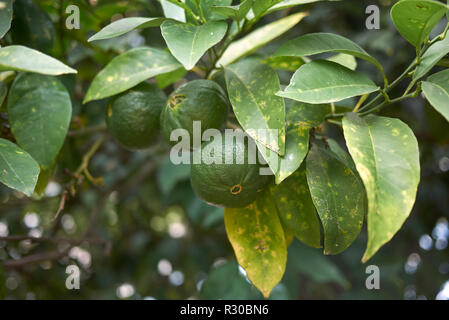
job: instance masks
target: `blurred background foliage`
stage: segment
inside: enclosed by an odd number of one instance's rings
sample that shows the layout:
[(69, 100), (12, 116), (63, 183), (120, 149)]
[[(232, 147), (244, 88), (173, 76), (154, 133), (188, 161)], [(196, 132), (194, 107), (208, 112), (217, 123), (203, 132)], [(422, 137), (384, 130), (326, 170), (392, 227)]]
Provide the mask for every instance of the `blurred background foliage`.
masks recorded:
[[(238, 265), (225, 233), (222, 209), (209, 206), (196, 197), (190, 186), (188, 166), (173, 166), (168, 160), (168, 147), (162, 141), (147, 151), (130, 153), (109, 139), (90, 162), (91, 175), (104, 177), (105, 187), (95, 187), (84, 180), (75, 197), (68, 197), (62, 212), (55, 217), (65, 187), (81, 161), (82, 156), (102, 133), (93, 132), (85, 135), (69, 134), (42, 198), (31, 200), (0, 185), (0, 236), (26, 235), (80, 239), (89, 226), (91, 214), (99, 215), (94, 228), (96, 239), (71, 248), (67, 257), (0, 271), (0, 296), (10, 299), (180, 299), (194, 298), (215, 299), (262, 299), (260, 295), (246, 279), (244, 272)], [(320, 251), (306, 247), (295, 240), (289, 249), (287, 270), (283, 280), (274, 290), (270, 299), (449, 299), (449, 227), (449, 124), (420, 98), (389, 108), (383, 113), (405, 120), (417, 135), (421, 150), (422, 180), (415, 209), (402, 229), (368, 264), (379, 265), (381, 273), (381, 290), (370, 291), (365, 288), (366, 266), (360, 263), (366, 241), (366, 230), (347, 251), (337, 256), (324, 256)], [(103, 126), (107, 99), (82, 106), (81, 102), (92, 79), (114, 56), (131, 48), (145, 44), (155, 47), (165, 47), (158, 28), (150, 28), (114, 39), (90, 43), (85, 40), (113, 20), (130, 16), (156, 17), (164, 15), (159, 2), (151, 0), (69, 0), (20, 0), (15, 3), (12, 28), (5, 40), (10, 43), (27, 45), (52, 55), (78, 70), (78, 74), (60, 77), (71, 93), (73, 107), (72, 132), (88, 127)], [(310, 15), (281, 38), (258, 51), (256, 55), (267, 59), (284, 40), (311, 32), (332, 32), (351, 38), (382, 62), (389, 77), (394, 78), (409, 64), (414, 55), (414, 49), (396, 32), (389, 16), (392, 0), (374, 1), (345, 0), (338, 2), (320, 2), (270, 14), (262, 19), (258, 25), (273, 21), (295, 11), (308, 10)], [(28, 241), (0, 241), (0, 263), (51, 251), (67, 244), (63, 241), (56, 243), (32, 243)], [(380, 5), (382, 18), (380, 30), (367, 30), (365, 26), (365, 7), (370, 4)], [(65, 8), (71, 4), (79, 5), (81, 16), (81, 30), (67, 30), (64, 25), (66, 17)], [(66, 290), (66, 266), (77, 263), (81, 271), (81, 290)], [(341, 132), (331, 124), (321, 128), (330, 137), (342, 140)], [(379, 75), (369, 64), (359, 62), (358, 70), (372, 76)], [(282, 84), (287, 85), (292, 72), (278, 71)], [(167, 86), (164, 91), (170, 93), (174, 86)], [(434, 33), (440, 32), (444, 25), (440, 25)]]

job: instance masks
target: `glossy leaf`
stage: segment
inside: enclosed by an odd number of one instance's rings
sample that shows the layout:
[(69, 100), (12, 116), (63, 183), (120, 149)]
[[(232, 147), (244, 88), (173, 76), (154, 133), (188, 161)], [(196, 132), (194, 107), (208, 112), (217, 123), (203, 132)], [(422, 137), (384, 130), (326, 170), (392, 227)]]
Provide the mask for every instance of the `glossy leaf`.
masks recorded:
[(252, 9), (255, 17), (260, 17), (264, 15), (268, 10), (269, 8), (278, 3), (282, 2), (282, 0), (256, 0), (254, 4)]
[(31, 72), (52, 75), (58, 75), (70, 73), (77, 73), (77, 71), (67, 66), (61, 62), (51, 57), (33, 49), (22, 46), (14, 45), (0, 48), (0, 71), (5, 70), (9, 70)]
[(323, 226), (324, 232), (324, 254), (338, 254), (342, 252), (352, 244), (359, 234), (361, 230), (365, 213), (365, 193), (356, 173), (329, 150), (314, 145), (310, 151), (307, 158), (307, 179), (312, 198)]
[(286, 134), (286, 142), (285, 153), (282, 157), (272, 152), (256, 141), (260, 153), (267, 163), (272, 171), (275, 175), (275, 180), (276, 184), (280, 184), (284, 180), (292, 174), (299, 168), (308, 152), (309, 144), (309, 130), (320, 125), (324, 120), (330, 108), (326, 105), (313, 105), (295, 102), (290, 108), (286, 118), (287, 125)]
[(125, 91), (133, 87), (149, 78), (162, 74), (169, 73), (182, 67), (168, 52), (158, 49), (147, 47), (142, 47), (130, 50), (114, 58), (94, 79), (84, 99), (84, 103), (94, 100), (101, 99), (115, 95)]
[(449, 121), (449, 70), (445, 70), (431, 76), (425, 81), (422, 84), (422, 88), (426, 98), (435, 109), (439, 112)]
[(420, 178), (419, 150), (415, 136), (409, 127), (399, 120), (371, 115), (362, 118), (353, 113), (348, 113), (343, 119), (343, 129), (349, 151), (355, 163), (366, 190), (368, 202), (368, 245), (362, 261), (368, 261), (385, 243), (389, 242), (405, 221), (413, 207)]
[[(207, 21), (214, 21), (225, 20), (226, 16), (214, 10), (214, 7), (230, 7), (232, 3), (232, 0), (200, 0), (199, 2), (199, 6), (201, 6), (201, 10), (204, 17)], [(190, 1), (194, 1), (196, 0), (192, 0)]]
[(212, 6), (211, 10), (229, 18), (231, 18), (237, 21), (239, 21), (245, 18), (246, 14), (248, 13), (252, 6), (255, 0), (243, 0), (240, 4), (232, 6)]
[(35, 74), (29, 74), (25, 73), (18, 76), (15, 80), (11, 88), (8, 100), (8, 114), (12, 132), (19, 145), (33, 157), (40, 165), (43, 169), (47, 169), (51, 167), (62, 146), (70, 124), (72, 108), (69, 94), (63, 84), (57, 78)]
[(438, 1), (424, 0), (407, 0), (398, 2), (391, 8), (391, 15), (394, 23), (397, 29), (406, 40), (416, 47), (419, 47), (448, 10), (448, 6)]
[(37, 181), (40, 169), (38, 163), (26, 152), (10, 141), (0, 138), (0, 182), (4, 183), (7, 186), (22, 192), (28, 196), (31, 196)]
[(443, 58), (449, 53), (449, 35), (443, 40), (439, 41), (432, 45), (423, 55), (420, 64), (417, 66), (412, 78), (416, 81), (424, 76)]
[(124, 34), (137, 29), (141, 29), (151, 27), (159, 27), (165, 19), (163, 18), (154, 18), (134, 17), (130, 17), (117, 20), (102, 29), (94, 35), (87, 40), (90, 42), (92, 41), (108, 39), (120, 36)]
[[(267, 10), (267, 14), (277, 11), (293, 7), (295, 6), (307, 4), (315, 2), (322, 1), (323, 0), (284, 0), (272, 6)], [(334, 1), (332, 0), (331, 0), (329, 1)]]
[(275, 187), (273, 193), (280, 218), (282, 222), (283, 226), (293, 231), (294, 235), (302, 242), (312, 247), (317, 248), (321, 248), (321, 226), (309, 190), (306, 177), (305, 164), (287, 179), (279, 185)]
[(328, 103), (340, 101), (352, 97), (362, 95), (376, 91), (379, 89), (372, 81), (363, 75), (336, 63), (324, 60), (316, 60), (302, 66), (298, 69), (291, 80), (290, 85), (283, 91), (278, 92), (277, 95), (283, 97), (303, 102), (314, 104)]
[(205, 53), (209, 49), (221, 41), (226, 33), (227, 27), (226, 22), (208, 22), (202, 25), (198, 26), (190, 24), (185, 24), (168, 20), (161, 25), (162, 34), (171, 52), (183, 65), (187, 70), (191, 70)]
[(274, 22), (257, 29), (241, 39), (234, 42), (227, 48), (217, 63), (217, 66), (222, 66), (224, 67), (252, 53), (261, 47), (288, 31), (298, 23), (305, 17), (307, 16), (307, 13), (302, 13), (300, 12)]
[(362, 48), (351, 40), (336, 34), (326, 33), (315, 33), (311, 34), (308, 34), (289, 41), (285, 43), (279, 48), (275, 54), (275, 56), (298, 56), (300, 57), (314, 55), (323, 53), (334, 52), (350, 55), (368, 61), (378, 68), (384, 77), (386, 78), (383, 68), (377, 60), (370, 55)]
[(162, 9), (166, 18), (173, 19), (181, 22), (185, 22), (186, 20), (184, 8), (179, 6), (177, 2), (166, 0), (159, 0), (161, 4)]
[(56, 32), (52, 21), (45, 11), (44, 11), (36, 4), (31, 0), (15, 0), (13, 6), (14, 16), (10, 33), (13, 43), (23, 45), (47, 53), (52, 52), (56, 36)]
[(2, 38), (9, 30), (11, 26), (11, 25), (13, 10), (12, 6), (13, 0), (0, 0), (0, 38)]
[[(264, 146), (282, 155), (285, 151), (285, 104), (282, 98), (275, 96), (275, 93), (280, 89), (280, 85), (278, 77), (275, 71), (268, 66), (260, 63), (256, 60), (250, 59), (241, 61), (226, 68), (225, 74), (228, 93), (233, 109), (238, 121), (247, 134)], [(259, 130), (267, 130), (262, 132)]]
[(357, 68), (357, 62), (354, 56), (346, 54), (339, 53), (339, 54), (333, 56), (326, 59), (326, 60), (334, 62), (342, 65), (349, 69), (354, 70), (358, 69)]
[(262, 293), (267, 298), (270, 294), (272, 290), (281, 280), (285, 271), (287, 255), (287, 251), (283, 228), (279, 219), (273, 199), (269, 195), (268, 191), (267, 194), (261, 195), (257, 201), (245, 208), (232, 209), (228, 208), (225, 209), (225, 225), (228, 238), (231, 243), (239, 263), (246, 271), (248, 277), (251, 281)]

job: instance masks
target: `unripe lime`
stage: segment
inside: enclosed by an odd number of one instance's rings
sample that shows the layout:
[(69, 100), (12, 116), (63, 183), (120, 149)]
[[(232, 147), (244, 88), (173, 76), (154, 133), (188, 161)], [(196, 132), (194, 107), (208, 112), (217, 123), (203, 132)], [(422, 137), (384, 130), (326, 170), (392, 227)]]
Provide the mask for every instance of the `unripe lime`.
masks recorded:
[(108, 105), (106, 119), (107, 126), (110, 133), (120, 144), (129, 149), (142, 149), (151, 145), (155, 140), (159, 131), (160, 121), (159, 121), (161, 112), (165, 104), (167, 99), (165, 95), (156, 85), (147, 83), (142, 83), (127, 92), (120, 95), (116, 98)]
[[(226, 137), (218, 137), (216, 147), (210, 152), (208, 151), (212, 149), (211, 143), (216, 143), (214, 140), (202, 144), (202, 149), (208, 152), (202, 152), (201, 164), (191, 164), (191, 183), (193, 188), (200, 198), (209, 203), (215, 205), (233, 208), (244, 207), (254, 202), (268, 181), (268, 177), (260, 174), (260, 170), (261, 166), (254, 161), (249, 161), (249, 153), (248, 142), (242, 139), (234, 139), (232, 143), (226, 143)], [(212, 163), (218, 159), (221, 159), (221, 163)], [(232, 159), (232, 164), (227, 164), (227, 160)]]
[(169, 98), (168, 102), (161, 114), (161, 125), (163, 134), (167, 141), (173, 144), (177, 141), (170, 141), (170, 137), (173, 130), (178, 129), (185, 129), (189, 134), (191, 139), (190, 146), (193, 147), (193, 121), (201, 121), (201, 134), (208, 129), (221, 129), (226, 120), (229, 109), (229, 105), (225, 94), (218, 84), (210, 80), (195, 80), (187, 83), (176, 89)]

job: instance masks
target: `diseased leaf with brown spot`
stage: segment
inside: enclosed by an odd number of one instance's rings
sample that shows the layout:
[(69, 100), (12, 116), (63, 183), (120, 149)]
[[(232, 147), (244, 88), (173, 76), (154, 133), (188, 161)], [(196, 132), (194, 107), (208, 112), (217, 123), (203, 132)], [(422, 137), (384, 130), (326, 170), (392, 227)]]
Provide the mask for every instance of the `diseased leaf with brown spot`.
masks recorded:
[(38, 163), (26, 152), (13, 143), (8, 140), (0, 138), (0, 182), (4, 183), (7, 186), (22, 192), (28, 196), (31, 196), (37, 182), (40, 169)]
[(70, 124), (72, 109), (71, 100), (68, 92), (64, 85), (55, 77), (28, 73), (22, 73), (15, 80), (11, 88), (8, 100), (8, 114), (12, 132), (18, 144), (34, 158), (39, 163), (42, 168), (47, 169), (51, 167), (63, 144)]
[(225, 69), (225, 74), (228, 94), (235, 114), (240, 124), (247, 134), (265, 147), (270, 149), (277, 153), (283, 155), (285, 151), (285, 104), (283, 99), (274, 95), (280, 88), (280, 84), (279, 79), (275, 71), (267, 65), (261, 63), (254, 59), (246, 59), (230, 66)]
[(339, 254), (349, 247), (357, 237), (361, 230), (365, 213), (365, 195), (363, 186), (355, 173), (330, 150), (314, 145), (310, 151), (307, 158), (307, 180), (314, 203), (323, 226), (324, 234), (324, 254)]
[(400, 120), (370, 115), (363, 118), (354, 113), (348, 113), (343, 119), (343, 129), (349, 151), (354, 161), (360, 176), (365, 186), (368, 202), (368, 245), (362, 261), (365, 262), (369, 259), (386, 243), (390, 241), (406, 220), (414, 204), (420, 177), (419, 151), (417, 141), (411, 129)]
[(149, 78), (174, 71), (182, 67), (169, 53), (163, 50), (147, 47), (143, 47), (130, 50), (116, 57), (101, 71), (95, 77), (85, 97), (83, 103), (95, 100), (106, 98), (123, 92), (133, 87)]
[(268, 189), (265, 194), (261, 195), (257, 201), (245, 208), (232, 209), (228, 208), (225, 209), (225, 221), (226, 231), (240, 265), (246, 270), (248, 277), (251, 281), (262, 293), (267, 298), (270, 294), (272, 290), (281, 280), (285, 271), (287, 254), (286, 242), (282, 225), (281, 225), (274, 202)]
[(285, 229), (291, 230), (300, 241), (314, 248), (321, 248), (321, 238), (320, 223), (309, 190), (306, 177), (305, 164), (303, 166), (279, 185), (274, 188), (273, 194), (281, 221)]

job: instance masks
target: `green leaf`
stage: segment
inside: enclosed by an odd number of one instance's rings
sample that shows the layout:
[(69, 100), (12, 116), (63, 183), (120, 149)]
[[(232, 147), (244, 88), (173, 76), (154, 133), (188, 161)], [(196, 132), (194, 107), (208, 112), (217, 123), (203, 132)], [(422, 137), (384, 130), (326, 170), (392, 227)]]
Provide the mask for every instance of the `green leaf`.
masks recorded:
[[(295, 6), (307, 4), (317, 2), (323, 0), (283, 0), (271, 7), (267, 10), (267, 14), (277, 11), (293, 7)], [(333, 0), (328, 0), (331, 1), (335, 1)], [(337, 1), (339, 0), (334, 0)]]
[(259, 298), (260, 294), (248, 282), (239, 270), (239, 266), (235, 261), (231, 261), (217, 267), (212, 270), (204, 282), (203, 286), (202, 286), (200, 295), (201, 299), (212, 300), (216, 300), (220, 299), (227, 300), (245, 300)]
[(67, 66), (61, 62), (51, 57), (33, 49), (22, 46), (14, 45), (0, 48), (0, 71), (5, 70), (9, 70), (31, 72), (52, 75), (58, 75), (70, 73), (77, 73), (77, 71)]
[(282, 155), (285, 153), (285, 104), (282, 98), (275, 96), (275, 94), (280, 88), (279, 78), (274, 70), (267, 65), (262, 64), (253, 59), (247, 59), (239, 62), (230, 66), (225, 69), (225, 74), (228, 93), (236, 117), (243, 129), (255, 140), (259, 142), (264, 146)]
[(183, 65), (187, 70), (191, 70), (206, 52), (209, 49), (221, 41), (225, 35), (227, 28), (226, 22), (208, 22), (199, 26), (167, 20), (161, 26), (162, 35), (166, 41), (167, 45), (171, 52)]
[(2, 37), (7, 33), (11, 26), (12, 17), (13, 11), (12, 4), (12, 0), (0, 0), (0, 38), (4, 38)]
[(339, 53), (339, 54), (333, 56), (326, 59), (326, 60), (337, 63), (349, 69), (353, 70), (353, 71), (357, 69), (357, 62), (354, 56), (346, 54)]
[(298, 241), (289, 249), (289, 260), (293, 265), (295, 271), (298, 271), (314, 282), (319, 283), (337, 283), (343, 287), (348, 288), (350, 284), (338, 267), (328, 256), (324, 256), (319, 250), (302, 245)]
[(310, 151), (306, 160), (307, 166), (307, 179), (313, 201), (317, 210), (323, 226), (324, 232), (324, 254), (339, 254), (349, 247), (358, 236), (362, 228), (365, 211), (365, 194), (363, 191), (363, 186), (360, 182), (355, 172), (330, 151), (314, 145)]
[(214, 10), (214, 7), (228, 7), (232, 4), (232, 0), (201, 0), (200, 3), (201, 9), (204, 16), (207, 21), (214, 21), (225, 20), (226, 16), (221, 14), (221, 13)]
[(174, 1), (164, 0), (159, 0), (161, 4), (164, 14), (165, 18), (173, 19), (181, 22), (185, 22), (186, 20), (185, 14), (185, 10), (177, 4), (179, 4), (180, 3)]
[(260, 62), (265, 63), (272, 67), (273, 69), (278, 70), (295, 71), (306, 62), (300, 57), (268, 57)]
[(415, 82), (424, 76), (443, 58), (449, 53), (449, 35), (446, 38), (433, 44), (423, 55), (419, 64), (416, 68), (415, 73), (414, 71), (413, 78)]
[(37, 181), (40, 169), (38, 164), (30, 155), (13, 143), (7, 140), (0, 138), (0, 182), (4, 183), (7, 186), (22, 192), (28, 196), (31, 196)]
[(232, 6), (214, 6), (210, 9), (226, 17), (231, 18), (237, 21), (243, 20), (251, 8), (255, 0), (245, 0), (240, 3), (240, 4)]
[(366, 190), (368, 202), (368, 245), (362, 261), (366, 262), (378, 251), (381, 246), (390, 241), (405, 221), (413, 207), (420, 178), (419, 151), (417, 141), (410, 128), (400, 120), (370, 115), (363, 118), (353, 113), (348, 113), (343, 119), (343, 129), (349, 151), (355, 163)]
[(167, 157), (158, 171), (157, 179), (159, 188), (164, 195), (169, 195), (176, 185), (179, 182), (187, 180), (190, 176), (190, 165), (182, 164), (176, 165), (171, 161), (169, 157)]
[(52, 50), (55, 42), (56, 32), (50, 17), (36, 4), (30, 0), (16, 0), (13, 6), (14, 12), (14, 16), (10, 33), (13, 43), (23, 45), (49, 54)]
[(328, 103), (340, 101), (352, 97), (362, 95), (376, 91), (379, 89), (372, 81), (363, 75), (336, 63), (324, 60), (316, 60), (302, 66), (298, 69), (292, 78), (289, 86), (283, 91), (278, 92), (277, 95), (283, 97), (303, 102), (314, 104)]
[(422, 84), (422, 88), (426, 98), (435, 109), (439, 112), (449, 121), (449, 70), (445, 70), (431, 76), (425, 81)]
[(307, 16), (307, 13), (302, 13), (300, 12), (274, 22), (257, 29), (241, 39), (234, 42), (227, 48), (217, 63), (217, 66), (221, 66), (224, 67), (254, 52), (258, 49), (289, 30), (302, 20), (303, 18)]
[(423, 0), (407, 0), (398, 2), (391, 8), (391, 15), (394, 23), (397, 29), (406, 40), (416, 47), (419, 47), (449, 9), (448, 6), (437, 1)]
[(85, 97), (83, 104), (89, 101), (101, 99), (121, 93), (133, 87), (149, 78), (162, 74), (169, 73), (182, 67), (168, 52), (158, 49), (147, 47), (143, 47), (130, 50), (116, 57), (100, 72), (95, 77)]
[(133, 17), (125, 18), (113, 22), (102, 29), (97, 33), (88, 39), (89, 42), (99, 40), (108, 39), (120, 36), (131, 31), (138, 29), (142, 29), (152, 27), (159, 27), (165, 19), (159, 17), (155, 18)]
[(280, 184), (284, 180), (296, 171), (300, 166), (308, 152), (309, 142), (309, 130), (320, 125), (324, 120), (326, 115), (330, 109), (328, 105), (312, 105), (295, 102), (290, 108), (286, 119), (287, 123), (286, 136), (286, 143), (285, 154), (282, 156), (272, 152), (256, 141), (256, 144), (262, 156), (268, 164), (270, 168), (275, 175), (275, 180), (276, 184)]
[(70, 124), (72, 108), (69, 94), (63, 84), (57, 79), (53, 77), (35, 74), (24, 73), (19, 75), (15, 80), (11, 88), (8, 100), (8, 114), (12, 132), (19, 145), (33, 157), (40, 165), (44, 169), (50, 169), (63, 144)]
[(268, 298), (272, 290), (281, 280), (285, 271), (287, 255), (287, 251), (283, 228), (279, 219), (276, 208), (268, 190), (266, 190), (266, 194), (260, 196), (257, 201), (245, 208), (232, 209), (228, 208), (225, 209), (225, 223), (226, 231), (239, 263), (246, 271), (248, 277), (251, 281), (262, 293), (264, 297)]
[(309, 56), (323, 53), (334, 52), (341, 53), (353, 56), (371, 63), (379, 69), (385, 80), (386, 78), (383, 68), (377, 60), (370, 55), (362, 48), (351, 40), (336, 34), (326, 33), (315, 33), (305, 35), (289, 41), (285, 43), (276, 51), (275, 56), (300, 56), (298, 57)]
[(307, 154), (309, 145), (309, 130), (300, 127), (295, 125), (288, 125), (286, 132), (286, 142), (285, 153), (283, 157), (278, 157), (279, 161), (278, 170), (275, 175), (276, 184), (279, 184), (287, 178), (292, 174), (298, 169), (305, 158)]
[(252, 8), (255, 17), (257, 18), (262, 16), (267, 12), (269, 8), (276, 4), (280, 2), (282, 2), (282, 0), (256, 0)]
[(321, 227), (310, 193), (307, 183), (305, 166), (302, 167), (280, 184), (274, 188), (273, 193), (280, 218), (284, 227), (292, 231), (299, 240), (308, 245), (315, 248), (321, 248)]
[(294, 101), (292, 105), (289, 110), (287, 117), (287, 124), (296, 126), (305, 129), (309, 129), (317, 127), (321, 125), (324, 121), (326, 116), (330, 111), (330, 106), (326, 104), (310, 104)]
[(164, 89), (170, 85), (180, 80), (187, 74), (187, 70), (184, 69), (184, 67), (182, 67), (178, 69), (168, 73), (163, 74), (156, 76), (156, 81), (159, 87), (159, 88)]

